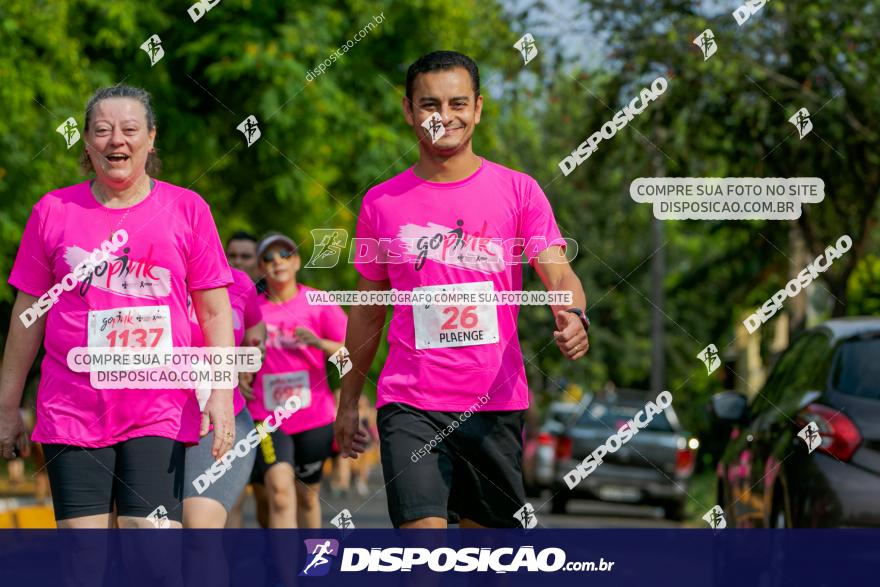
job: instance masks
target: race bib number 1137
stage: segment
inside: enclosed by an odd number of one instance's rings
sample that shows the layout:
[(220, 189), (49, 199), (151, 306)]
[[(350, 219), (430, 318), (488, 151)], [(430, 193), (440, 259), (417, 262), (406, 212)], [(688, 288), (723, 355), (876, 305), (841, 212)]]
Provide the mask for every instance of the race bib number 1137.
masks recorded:
[(118, 347), (172, 350), (172, 338), (170, 314), (168, 305), (126, 307), (107, 310), (88, 311), (88, 346), (92, 348), (111, 348)]

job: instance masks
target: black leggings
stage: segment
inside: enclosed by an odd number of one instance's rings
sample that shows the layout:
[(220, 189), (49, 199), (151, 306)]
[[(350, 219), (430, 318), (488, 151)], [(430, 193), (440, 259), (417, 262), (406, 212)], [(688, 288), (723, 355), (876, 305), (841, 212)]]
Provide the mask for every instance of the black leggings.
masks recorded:
[(181, 501), (183, 493), (185, 445), (181, 442), (162, 437), (143, 437), (126, 440), (108, 447), (88, 448), (59, 444), (43, 444), (46, 458), (56, 520), (66, 520), (85, 516), (111, 513), (115, 501), (118, 515), (145, 518), (151, 515), (177, 521), (182, 519)]

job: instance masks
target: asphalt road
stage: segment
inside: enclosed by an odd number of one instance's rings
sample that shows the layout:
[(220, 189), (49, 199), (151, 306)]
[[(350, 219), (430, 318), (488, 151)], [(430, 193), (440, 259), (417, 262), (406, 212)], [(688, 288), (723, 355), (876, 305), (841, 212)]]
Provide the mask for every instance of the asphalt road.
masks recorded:
[[(682, 524), (664, 519), (662, 508), (624, 504), (614, 504), (595, 501), (572, 500), (569, 504), (567, 515), (550, 514), (550, 494), (545, 492), (541, 498), (529, 498), (537, 514), (539, 527), (550, 528), (669, 528), (678, 527)], [(331, 528), (330, 520), (345, 508), (349, 510), (355, 528), (391, 528), (385, 492), (383, 488), (381, 469), (375, 469), (371, 476), (368, 494), (364, 497), (353, 493), (346, 496), (334, 496), (327, 490), (326, 483), (322, 489), (322, 527)], [(257, 527), (254, 500), (249, 498), (245, 501), (244, 518), (245, 527)]]

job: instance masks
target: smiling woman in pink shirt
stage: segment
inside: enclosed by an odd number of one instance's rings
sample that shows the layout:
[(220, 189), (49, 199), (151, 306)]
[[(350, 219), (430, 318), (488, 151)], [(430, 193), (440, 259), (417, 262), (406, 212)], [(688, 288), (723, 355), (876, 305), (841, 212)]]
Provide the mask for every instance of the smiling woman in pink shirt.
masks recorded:
[[(119, 527), (180, 526), (185, 446), (197, 443), (213, 424), (215, 459), (228, 451), (234, 440), (232, 389), (214, 389), (201, 417), (193, 389), (94, 388), (88, 372), (74, 372), (66, 364), (70, 348), (145, 347), (169, 349), (191, 345), (191, 330), (186, 307), (187, 294), (191, 295), (206, 346), (234, 347), (230, 303), (226, 288), (233, 281), (208, 204), (197, 193), (153, 178), (160, 168), (155, 152), (156, 122), (147, 91), (121, 85), (96, 91), (87, 104), (84, 123), (84, 170), (95, 173), (95, 179), (48, 192), (34, 205), (8, 282), (18, 290), (6, 345), (0, 381), (0, 450), (4, 459), (28, 452), (28, 440), (18, 412), (24, 381), (43, 338), (45, 350), (37, 399), (37, 422), (32, 439), (44, 445), (58, 527), (81, 528), (108, 528), (115, 504)], [(50, 308), (34, 303), (48, 291), (55, 295)], [(117, 246), (101, 256), (101, 246), (106, 240)], [(80, 265), (96, 248), (95, 265)]]

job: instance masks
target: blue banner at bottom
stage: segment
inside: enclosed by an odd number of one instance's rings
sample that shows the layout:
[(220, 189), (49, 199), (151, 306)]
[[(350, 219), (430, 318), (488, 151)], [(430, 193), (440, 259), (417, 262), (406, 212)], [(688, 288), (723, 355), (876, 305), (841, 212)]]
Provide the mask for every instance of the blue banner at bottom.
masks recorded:
[(0, 586), (77, 585), (142, 587), (207, 585), (211, 587), (238, 586), (336, 585), (357, 578), (356, 586), (432, 585), (563, 585), (740, 586), (786, 586), (811, 587), (877, 584), (880, 565), (880, 530), (649, 530), (621, 529), (400, 531), (396, 530), (239, 530), (210, 531), (168, 530), (0, 530)]

